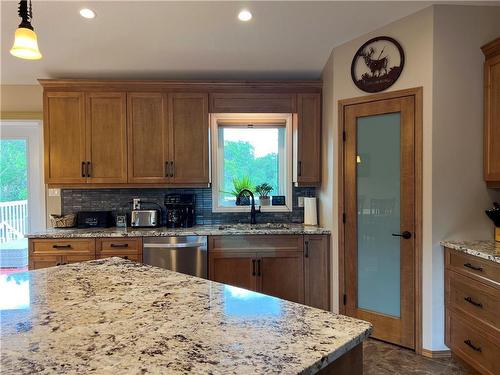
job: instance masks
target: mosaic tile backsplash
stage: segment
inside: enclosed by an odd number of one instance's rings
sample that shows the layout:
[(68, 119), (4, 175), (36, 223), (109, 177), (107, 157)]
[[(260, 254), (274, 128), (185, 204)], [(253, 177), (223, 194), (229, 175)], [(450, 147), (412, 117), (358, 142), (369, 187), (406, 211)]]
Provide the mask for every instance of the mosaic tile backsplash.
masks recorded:
[[(131, 207), (132, 198), (139, 198), (144, 202), (153, 202), (159, 204), (162, 208), (162, 224), (165, 223), (164, 195), (175, 193), (196, 194), (196, 224), (249, 223), (249, 213), (212, 213), (212, 193), (211, 188), (194, 188), (192, 189), (91, 189), (87, 190), (73, 189), (65, 189), (61, 190), (62, 202), (62, 213), (66, 214), (81, 211), (88, 211), (107, 210), (112, 211), (114, 215), (128, 213)], [(303, 208), (298, 207), (298, 196), (316, 197), (316, 188), (293, 188), (293, 212), (269, 213), (263, 213), (257, 214), (257, 221), (261, 223), (281, 222), (302, 223), (304, 219)]]

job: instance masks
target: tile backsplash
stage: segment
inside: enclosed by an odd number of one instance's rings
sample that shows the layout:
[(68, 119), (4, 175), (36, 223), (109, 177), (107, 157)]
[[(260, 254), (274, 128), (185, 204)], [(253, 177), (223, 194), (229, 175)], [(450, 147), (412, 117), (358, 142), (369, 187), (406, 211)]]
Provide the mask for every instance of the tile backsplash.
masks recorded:
[[(76, 189), (65, 189), (61, 190), (62, 214), (84, 211), (111, 210), (114, 214), (127, 213), (131, 207), (132, 198), (139, 198), (144, 202), (151, 202), (159, 204), (162, 208), (163, 215), (162, 222), (164, 222), (164, 195), (175, 193), (196, 194), (196, 224), (249, 223), (249, 213), (212, 213), (212, 193), (211, 188), (173, 189), (151, 189), (90, 189), (86, 190)], [(257, 221), (261, 223), (274, 222), (283, 222), (302, 223), (304, 218), (303, 208), (298, 207), (298, 196), (316, 197), (316, 188), (301, 188), (293, 188), (293, 212), (269, 213), (261, 213), (257, 215)]]

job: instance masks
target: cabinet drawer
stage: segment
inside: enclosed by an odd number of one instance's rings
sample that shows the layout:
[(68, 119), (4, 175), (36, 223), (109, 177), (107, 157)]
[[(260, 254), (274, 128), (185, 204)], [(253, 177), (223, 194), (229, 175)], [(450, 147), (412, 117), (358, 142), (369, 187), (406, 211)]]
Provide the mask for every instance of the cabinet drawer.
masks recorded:
[(261, 253), (266, 252), (271, 253), (293, 251), (303, 251), (303, 236), (299, 235), (244, 235), (240, 236), (212, 236), (209, 240), (209, 251), (216, 251), (241, 252), (257, 252)]
[(101, 239), (96, 239), (96, 249), (97, 253), (103, 254), (110, 253), (122, 253), (126, 252), (137, 253), (142, 251), (142, 243), (141, 238), (121, 238), (117, 239), (109, 238), (105, 238)]
[(60, 255), (71, 254), (73, 253), (95, 255), (95, 239), (66, 239), (62, 238), (60, 239), (40, 239), (30, 240), (30, 249), (32, 254), (49, 254)]
[(103, 259), (113, 257), (118, 257), (136, 262), (142, 262), (142, 259), (140, 255), (135, 253), (128, 254), (124, 253), (108, 253), (104, 254), (97, 255), (97, 259)]
[(459, 313), (455, 313), (447, 310), (447, 321), (449, 335), (447, 338), (447, 344), (453, 352), (482, 373), (494, 375), (500, 373), (500, 361), (497, 359), (500, 352), (500, 340), (498, 335), (487, 333), (481, 329), (482, 325), (471, 324), (470, 320), (467, 320), (466, 316)]
[(483, 323), (495, 328), (500, 331), (500, 289), (494, 288), (452, 271), (447, 271), (446, 288), (447, 306), (452, 309), (457, 309), (478, 319)]
[(473, 278), (489, 282), (500, 283), (500, 265), (497, 264), (491, 261), (484, 260), (477, 257), (472, 256), (453, 250), (447, 248), (446, 267), (459, 273), (473, 277)]

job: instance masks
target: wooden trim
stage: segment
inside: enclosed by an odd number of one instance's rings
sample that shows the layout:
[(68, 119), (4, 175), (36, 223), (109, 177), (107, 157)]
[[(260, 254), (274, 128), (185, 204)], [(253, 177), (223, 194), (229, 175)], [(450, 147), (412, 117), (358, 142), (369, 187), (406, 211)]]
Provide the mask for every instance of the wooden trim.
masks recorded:
[(390, 92), (340, 100), (338, 102), (338, 151), (337, 155), (339, 175), (338, 182), (338, 223), (339, 230), (338, 235), (339, 295), (339, 313), (345, 314), (346, 309), (343, 303), (343, 296), (345, 292), (345, 241), (343, 215), (345, 209), (344, 200), (344, 151), (343, 133), (345, 125), (344, 116), (344, 111), (347, 106), (351, 105), (397, 98), (408, 96), (413, 96), (415, 101), (415, 169), (415, 272), (414, 276), (415, 294), (415, 351), (418, 355), (423, 353), (422, 342), (422, 229), (423, 207), (423, 87), (418, 87)]
[(225, 81), (209, 80), (205, 81), (197, 80), (103, 80), (81, 79), (38, 79), (40, 85), (49, 90), (93, 90), (100, 89), (114, 91), (118, 90), (149, 91), (175, 91), (179, 90), (184, 92), (193, 90), (198, 91), (222, 92), (226, 91), (241, 92), (282, 92), (292, 93), (302, 92), (306, 93), (311, 92), (316, 92), (320, 93), (322, 89), (322, 80), (305, 80), (301, 81), (287, 80), (272, 80), (268, 81), (262, 80), (229, 80)]
[(48, 188), (78, 189), (94, 189), (117, 188), (160, 188), (164, 189), (171, 188), (205, 188), (210, 187), (210, 184), (203, 183), (199, 184), (173, 184), (165, 183), (167, 184), (144, 183), (127, 183), (121, 184), (117, 183), (115, 184), (111, 183), (95, 184), (53, 184), (48, 184)]
[(9, 112), (4, 111), (0, 112), (0, 120), (43, 120), (43, 112)]
[(486, 58), (487, 59), (495, 55), (500, 53), (500, 36), (492, 41), (482, 46), (481, 49)]
[(430, 358), (450, 358), (451, 356), (451, 351), (449, 350), (439, 350), (435, 351), (422, 348), (420, 354), (425, 357)]

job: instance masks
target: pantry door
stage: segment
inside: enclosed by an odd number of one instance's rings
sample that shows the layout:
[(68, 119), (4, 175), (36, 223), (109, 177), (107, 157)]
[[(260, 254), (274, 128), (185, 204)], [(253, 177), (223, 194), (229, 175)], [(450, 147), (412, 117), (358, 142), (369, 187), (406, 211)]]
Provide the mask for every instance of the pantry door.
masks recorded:
[(416, 231), (415, 200), (415, 97), (412, 95), (343, 106), (344, 144), (343, 166), (344, 178), (344, 250), (345, 314), (370, 322), (374, 325), (373, 337), (415, 350), (415, 303), (416, 299), (415, 270), (415, 235)]

